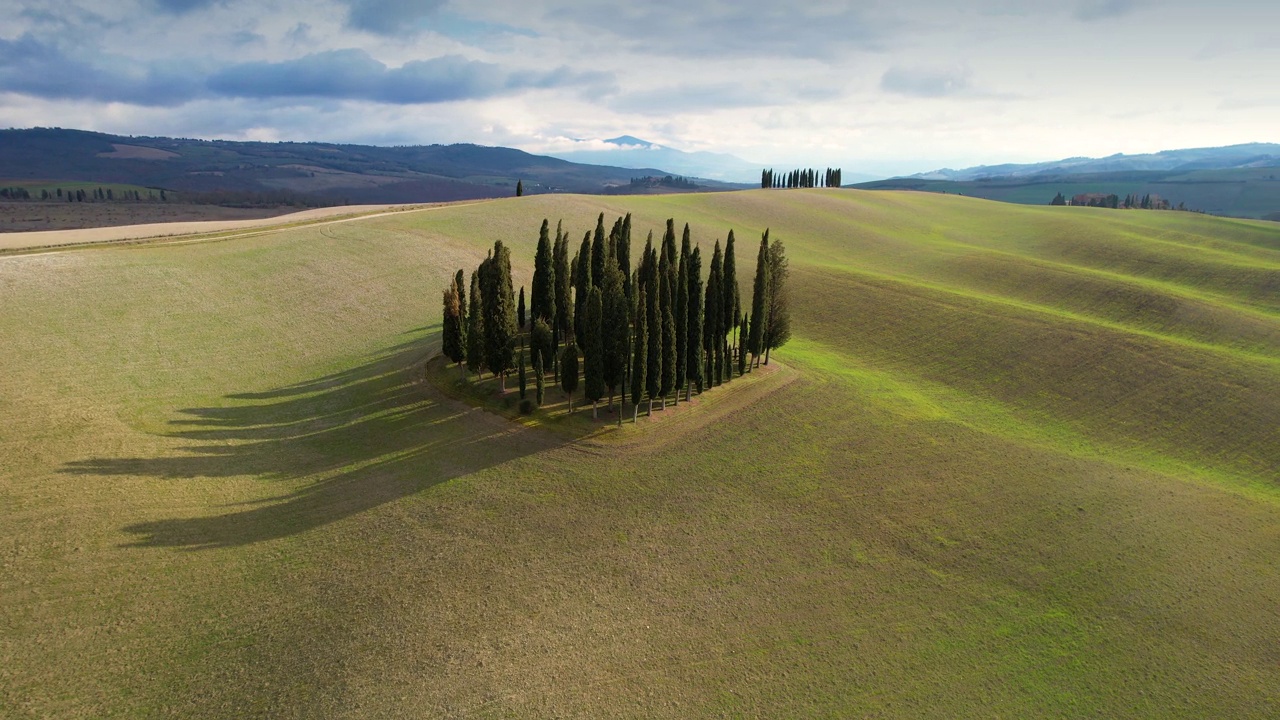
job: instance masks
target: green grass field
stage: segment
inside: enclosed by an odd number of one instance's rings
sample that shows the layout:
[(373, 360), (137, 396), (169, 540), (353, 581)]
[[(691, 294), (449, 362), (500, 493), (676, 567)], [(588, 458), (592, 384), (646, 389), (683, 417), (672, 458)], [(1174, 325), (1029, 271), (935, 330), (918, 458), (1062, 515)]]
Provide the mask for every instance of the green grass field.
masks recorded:
[[(1280, 225), (1185, 214), (1020, 206), (932, 194), (809, 190), (634, 197), (530, 196), (207, 243), (103, 248), (0, 257), (0, 460), (0, 717), (1277, 717), (1280, 706)], [(791, 257), (795, 336), (768, 375), (747, 378), (634, 425), (550, 415), (528, 425), (472, 406), (424, 379), (423, 363), (439, 345), (440, 290), (457, 267), (474, 267), (497, 237), (512, 245), (517, 284), (528, 284), (540, 220), (563, 218), (571, 239), (592, 228), (598, 214), (635, 213), (635, 252), (673, 216), (705, 249), (735, 228), (742, 292), (749, 294), (759, 233), (768, 225)]]

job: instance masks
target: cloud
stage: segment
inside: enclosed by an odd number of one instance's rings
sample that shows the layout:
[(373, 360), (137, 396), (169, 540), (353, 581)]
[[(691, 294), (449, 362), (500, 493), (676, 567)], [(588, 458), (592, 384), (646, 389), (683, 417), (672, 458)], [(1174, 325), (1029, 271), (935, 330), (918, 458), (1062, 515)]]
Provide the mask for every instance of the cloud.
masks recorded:
[(1076, 7), (1074, 14), (1075, 19), (1085, 22), (1091, 22), (1105, 20), (1124, 16), (1134, 11), (1136, 7), (1134, 0), (1087, 0)]
[(497, 65), (450, 55), (407, 63), (398, 68), (390, 68), (361, 50), (345, 49), (312, 54), (301, 58), (277, 63), (251, 62), (225, 68), (208, 78), (208, 89), (219, 95), (248, 98), (299, 97), (363, 100), (394, 104), (435, 103), (469, 99), (482, 99), (521, 90), (607, 83), (610, 77), (597, 73), (577, 73), (563, 66), (546, 72), (530, 71), (508, 72)]
[(175, 14), (184, 14), (196, 10), (202, 9), (217, 4), (221, 4), (222, 0), (152, 0), (152, 3), (164, 11)]
[(445, 4), (446, 0), (344, 0), (348, 5), (347, 25), (352, 28), (382, 35), (403, 35), (416, 33), (421, 30), (423, 21), (433, 15)]
[(698, 57), (748, 56), (765, 57), (831, 58), (851, 49), (880, 49), (905, 25), (895, 16), (852, 3), (832, 2), (789, 4), (768, 0), (747, 0), (701, 4), (680, 0), (657, 0), (622, 4), (607, 0), (583, 0), (548, 11), (545, 18), (554, 26), (575, 25), (614, 35), (623, 45), (639, 52)]
[(964, 68), (946, 69), (912, 68), (894, 66), (883, 74), (880, 85), (883, 90), (901, 95), (925, 98), (936, 98), (956, 95), (971, 90), (970, 71)]
[[(121, 58), (99, 56), (83, 60), (68, 56), (56, 46), (42, 42), (28, 34), (12, 41), (0, 39), (0, 90), (53, 99), (84, 99), (108, 102), (124, 102), (148, 106), (173, 106), (182, 104), (199, 95), (201, 91), (197, 73), (185, 63), (175, 62), (162, 64), (138, 63)], [(114, 69), (108, 71), (94, 65), (96, 61)]]

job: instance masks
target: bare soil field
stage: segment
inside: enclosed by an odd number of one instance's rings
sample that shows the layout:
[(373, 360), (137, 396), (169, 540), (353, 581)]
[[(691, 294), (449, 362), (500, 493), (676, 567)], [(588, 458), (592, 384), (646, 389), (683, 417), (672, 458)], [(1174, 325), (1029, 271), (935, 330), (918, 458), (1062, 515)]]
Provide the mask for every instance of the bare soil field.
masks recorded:
[[(122, 208), (191, 209), (190, 217), (184, 217), (179, 211), (170, 219), (154, 222), (126, 224), (8, 233), (0, 234), (0, 251), (88, 244), (128, 240), (222, 232), (314, 221), (323, 219), (380, 212), (399, 206), (383, 205), (358, 205), (329, 207), (293, 212), (282, 212), (293, 208), (250, 210), (198, 205), (149, 205), (129, 206), (121, 204)], [(7, 206), (40, 207), (45, 204), (23, 203), (0, 204), (0, 213), (8, 212)], [(109, 208), (114, 206), (104, 204), (88, 206), (88, 208)], [(216, 211), (228, 211), (224, 216)], [(246, 214), (239, 216), (230, 210)]]
[(135, 203), (0, 202), (0, 234), (54, 231), (177, 222), (247, 220), (275, 217), (295, 212), (298, 208), (288, 207), (266, 208), (238, 208), (201, 204), (175, 203)]

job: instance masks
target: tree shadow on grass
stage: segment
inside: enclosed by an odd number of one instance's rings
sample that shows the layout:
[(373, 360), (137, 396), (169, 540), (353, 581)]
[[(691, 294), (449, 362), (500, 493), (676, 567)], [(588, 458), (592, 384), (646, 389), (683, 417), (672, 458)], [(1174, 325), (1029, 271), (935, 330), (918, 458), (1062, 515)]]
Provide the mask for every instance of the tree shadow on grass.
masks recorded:
[(234, 505), (232, 511), (206, 517), (165, 519), (133, 524), (122, 529), (139, 538), (129, 546), (198, 549), (237, 546), (294, 535), (377, 507), (443, 482), (566, 442), (444, 398), (420, 377), (424, 352), (420, 342), (408, 342), (387, 350), (359, 367), (270, 391), (228, 395), (226, 406), (181, 409), (170, 436), (190, 441), (181, 455), (149, 458), (96, 458), (69, 463), (61, 472), (97, 476), (146, 476), (176, 480), (251, 477), (290, 484), (291, 489), (279, 497)]

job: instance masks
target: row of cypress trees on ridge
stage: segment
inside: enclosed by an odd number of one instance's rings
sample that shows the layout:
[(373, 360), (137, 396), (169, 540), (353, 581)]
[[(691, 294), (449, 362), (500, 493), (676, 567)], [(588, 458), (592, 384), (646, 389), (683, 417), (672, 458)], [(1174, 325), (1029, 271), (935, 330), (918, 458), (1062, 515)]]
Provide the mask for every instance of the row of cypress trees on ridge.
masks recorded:
[(460, 268), (443, 294), (443, 355), (482, 378), (485, 370), (498, 377), (505, 393), (507, 373), (518, 370), (523, 412), (535, 406), (526, 397), (529, 368), (535, 381), (537, 406), (543, 404), (547, 374), (557, 381), (569, 398), (569, 411), (580, 382), (597, 418), (598, 403), (605, 398), (611, 411), (615, 394), (620, 395), (619, 424), (628, 394), (637, 419), (641, 402), (651, 416), (656, 399), (664, 410), (669, 399), (676, 402), (731, 380), (768, 361), (770, 351), (785, 344), (790, 336), (790, 307), (787, 286), (788, 265), (782, 241), (763, 233), (757, 254), (750, 310), (744, 312), (737, 277), (734, 233), (730, 229), (724, 247), (716, 240), (704, 283), (702, 250), (692, 242), (687, 223), (677, 246), (674, 218), (667, 220), (664, 235), (656, 244), (650, 231), (636, 267), (631, 268), (631, 215), (618, 218), (607, 233), (602, 212), (593, 231), (586, 232), (572, 260), (569, 256), (570, 238), (558, 222), (553, 241), (547, 219), (540, 227), (527, 313), (524, 286), (516, 297), (511, 276), (510, 251), (501, 240), (468, 278)]

